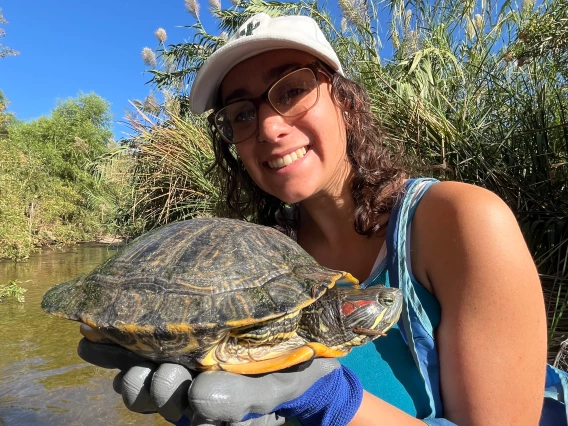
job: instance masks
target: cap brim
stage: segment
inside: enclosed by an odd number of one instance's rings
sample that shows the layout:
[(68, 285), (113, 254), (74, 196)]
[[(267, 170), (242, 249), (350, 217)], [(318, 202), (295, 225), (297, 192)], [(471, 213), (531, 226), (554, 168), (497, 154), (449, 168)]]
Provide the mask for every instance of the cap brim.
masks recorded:
[(215, 107), (216, 92), (223, 79), (234, 66), (247, 59), (267, 51), (282, 49), (297, 49), (308, 53), (319, 59), (336, 71), (343, 73), (340, 63), (332, 58), (335, 53), (331, 50), (327, 56), (321, 51), (309, 45), (305, 41), (294, 37), (283, 38), (281, 34), (277, 37), (261, 34), (257, 36), (250, 36), (234, 42), (229, 46), (222, 47), (207, 59), (193, 83), (190, 95), (190, 107), (192, 112), (199, 114)]

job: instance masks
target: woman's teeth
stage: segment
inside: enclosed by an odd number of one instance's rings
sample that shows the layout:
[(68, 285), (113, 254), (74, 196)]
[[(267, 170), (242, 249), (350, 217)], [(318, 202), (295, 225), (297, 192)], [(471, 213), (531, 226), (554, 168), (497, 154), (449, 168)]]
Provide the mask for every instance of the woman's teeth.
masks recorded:
[(287, 166), (291, 164), (305, 155), (307, 151), (305, 147), (299, 149), (276, 160), (268, 161), (268, 164), (271, 169), (280, 168)]

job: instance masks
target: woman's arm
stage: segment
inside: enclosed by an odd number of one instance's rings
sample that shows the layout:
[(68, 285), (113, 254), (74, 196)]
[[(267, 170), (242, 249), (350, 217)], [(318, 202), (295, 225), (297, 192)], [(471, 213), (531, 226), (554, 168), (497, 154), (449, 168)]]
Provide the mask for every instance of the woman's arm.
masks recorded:
[[(437, 297), (441, 305), (442, 317), (435, 337), (440, 360), (441, 390), (444, 409), (443, 417), (460, 426), (475, 425), (483, 426), (538, 425), (542, 406), (546, 357), (546, 323), (542, 292), (537, 272), (515, 219), (508, 207), (495, 194), (480, 188), (455, 182), (444, 182), (431, 187), (419, 205), (412, 224), (411, 243), (412, 269), (416, 278)], [(422, 423), (387, 403), (365, 392), (361, 406), (350, 425), (413, 425)]]
[(413, 272), (417, 279), (432, 291), (441, 304), (442, 318), (435, 337), (440, 360), (441, 389), (444, 408), (444, 417), (461, 426), (470, 425), (538, 425), (542, 406), (546, 357), (546, 322), (542, 291), (535, 266), (513, 214), (501, 199), (489, 191), (469, 185), (446, 181), (431, 187), (418, 207), (413, 223), (411, 242)]
[(396, 407), (369, 393), (364, 390), (362, 402), (355, 416), (349, 424), (349, 426), (388, 426), (392, 425), (401, 426), (424, 426), (424, 422), (409, 415)]

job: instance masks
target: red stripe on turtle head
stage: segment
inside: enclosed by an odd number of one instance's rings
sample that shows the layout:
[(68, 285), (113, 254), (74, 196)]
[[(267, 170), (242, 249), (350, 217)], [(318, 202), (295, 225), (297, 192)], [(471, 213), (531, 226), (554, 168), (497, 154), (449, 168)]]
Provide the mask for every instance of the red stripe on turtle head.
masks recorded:
[(360, 300), (355, 302), (351, 301), (345, 301), (342, 306), (342, 315), (347, 316), (351, 314), (356, 310), (364, 306), (365, 306), (376, 303), (375, 301), (369, 300)]

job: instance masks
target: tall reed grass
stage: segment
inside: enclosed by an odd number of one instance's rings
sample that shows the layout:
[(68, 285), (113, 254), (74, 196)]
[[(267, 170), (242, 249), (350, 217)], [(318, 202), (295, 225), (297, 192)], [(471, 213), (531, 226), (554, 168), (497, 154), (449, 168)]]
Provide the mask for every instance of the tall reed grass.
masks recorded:
[(195, 217), (214, 215), (220, 204), (220, 186), (214, 173), (208, 173), (214, 158), (211, 144), (206, 132), (206, 127), (202, 117), (189, 117), (181, 118), (175, 103), (165, 106), (136, 104), (136, 115), (129, 117), (128, 121), (132, 130), (132, 136), (125, 141), (133, 159), (132, 172), (133, 203), (131, 212), (133, 220), (141, 220), (142, 224), (140, 231), (163, 225), (173, 221), (183, 220)]

